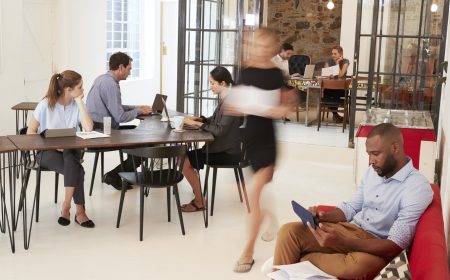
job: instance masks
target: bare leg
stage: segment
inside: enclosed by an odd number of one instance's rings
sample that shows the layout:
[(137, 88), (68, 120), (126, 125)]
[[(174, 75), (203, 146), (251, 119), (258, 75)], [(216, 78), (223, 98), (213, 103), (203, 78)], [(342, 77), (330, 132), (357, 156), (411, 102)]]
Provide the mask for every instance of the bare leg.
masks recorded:
[(195, 199), (194, 197), (195, 205), (199, 207), (203, 207), (203, 200), (202, 195), (199, 178), (197, 173), (190, 163), (189, 159), (187, 157), (184, 162), (183, 170), (183, 174), (191, 186), (194, 193)]
[[(75, 187), (65, 187), (65, 196), (63, 204), (63, 206), (61, 214), (64, 218), (68, 219), (70, 218), (70, 214), (71, 202), (75, 191)], [(84, 205), (82, 205), (76, 204), (76, 212), (77, 220), (81, 223), (82, 223), (89, 220), (85, 212)]]
[(250, 208), (253, 209), (249, 215), (248, 226), (248, 235), (246, 244), (243, 251), (240, 256), (238, 261), (238, 265), (235, 267), (235, 271), (240, 272), (242, 271), (239, 264), (247, 264), (252, 263), (253, 259), (254, 249), (255, 243), (259, 232), (260, 226), (262, 219), (262, 211), (260, 207), (260, 199), (261, 193), (263, 189), (272, 179), (274, 170), (274, 165), (266, 167), (259, 170), (254, 174), (251, 188), (248, 189), (251, 190), (249, 197)]

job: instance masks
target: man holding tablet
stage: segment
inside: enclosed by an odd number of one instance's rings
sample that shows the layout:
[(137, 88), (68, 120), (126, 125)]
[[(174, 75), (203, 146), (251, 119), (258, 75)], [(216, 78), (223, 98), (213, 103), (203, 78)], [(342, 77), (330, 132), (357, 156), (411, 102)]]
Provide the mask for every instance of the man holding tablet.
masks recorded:
[[(315, 229), (309, 222), (307, 227), (298, 222), (285, 224), (279, 231), (275, 251), (273, 265), (280, 265), (296, 263), (300, 261), (309, 261), (323, 271), (341, 279), (372, 279), (386, 264), (403, 250), (408, 249), (414, 236), (416, 223), (433, 198), (433, 193), (428, 180), (413, 167), (411, 159), (404, 154), (403, 145), (403, 140), (400, 130), (392, 124), (384, 123), (374, 127), (367, 137), (366, 148), (369, 158), (370, 167), (361, 181), (359, 189), (350, 201), (342, 203), (332, 211), (321, 211), (315, 206), (308, 209), (319, 224)], [(309, 217), (300, 211), (300, 216)]]

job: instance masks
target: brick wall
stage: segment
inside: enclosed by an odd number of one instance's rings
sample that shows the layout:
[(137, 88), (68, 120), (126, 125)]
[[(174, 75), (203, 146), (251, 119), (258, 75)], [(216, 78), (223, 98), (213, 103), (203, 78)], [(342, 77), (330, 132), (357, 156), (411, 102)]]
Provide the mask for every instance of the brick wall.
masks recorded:
[[(291, 43), (294, 47), (294, 53), (299, 54), (305, 54), (310, 56), (312, 63), (321, 65), (326, 60), (330, 57), (332, 47), (340, 43), (342, 0), (333, 0), (335, 7), (333, 10), (329, 10), (325, 7), (329, 0), (269, 0), (268, 5), (268, 27), (274, 29), (279, 33), (281, 42), (286, 42)], [(344, 57), (349, 59), (349, 55), (344, 51)]]

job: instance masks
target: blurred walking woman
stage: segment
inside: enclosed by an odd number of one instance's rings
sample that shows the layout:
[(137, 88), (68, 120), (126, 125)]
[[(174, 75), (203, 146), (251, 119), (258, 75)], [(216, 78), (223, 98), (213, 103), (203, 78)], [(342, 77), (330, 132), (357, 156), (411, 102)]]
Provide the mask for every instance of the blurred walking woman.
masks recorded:
[(275, 132), (273, 123), (273, 119), (280, 119), (293, 108), (292, 104), (293, 98), (292, 93), (285, 88), (281, 70), (274, 65), (271, 60), (278, 50), (278, 36), (272, 30), (261, 28), (256, 31), (251, 39), (248, 47), (251, 51), (245, 68), (242, 72), (242, 85), (253, 87), (260, 93), (280, 94), (280, 99), (278, 105), (266, 111), (262, 115), (247, 114), (246, 119), (245, 127), (242, 134), (244, 145), (254, 173), (249, 196), (250, 207), (251, 211), (248, 222), (248, 233), (246, 243), (239, 258), (234, 267), (234, 272), (246, 272), (250, 271), (254, 263), (253, 257), (256, 239), (260, 229), (261, 223), (265, 216), (268, 217), (260, 202), (262, 192), (266, 185), (272, 180), (276, 159), (276, 147)]
[[(88, 113), (82, 99), (84, 95), (83, 83), (81, 75), (74, 71), (70, 70), (52, 75), (47, 94), (39, 103), (30, 119), (27, 134), (33, 134), (40, 133), (46, 129), (65, 128), (75, 128), (80, 131), (80, 124), (84, 131), (91, 131), (93, 128), (93, 122)], [(84, 206), (85, 202), (84, 189), (84, 169), (80, 162), (81, 154), (80, 150), (69, 149), (57, 150), (43, 151), (39, 152), (36, 159), (40, 166), (64, 175), (65, 197), (58, 223), (63, 226), (70, 225), (70, 215), (71, 201), (73, 197), (76, 208), (74, 221), (83, 227), (92, 228), (95, 226), (94, 222), (87, 217)]]

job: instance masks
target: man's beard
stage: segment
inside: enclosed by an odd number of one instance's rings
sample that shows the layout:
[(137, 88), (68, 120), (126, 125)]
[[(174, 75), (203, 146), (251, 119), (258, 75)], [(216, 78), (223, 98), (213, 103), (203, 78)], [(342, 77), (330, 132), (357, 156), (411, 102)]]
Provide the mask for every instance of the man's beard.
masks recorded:
[(396, 161), (392, 154), (389, 154), (386, 159), (384, 166), (383, 166), (378, 174), (380, 177), (384, 177), (388, 174), (393, 171), (395, 167), (397, 162)]

